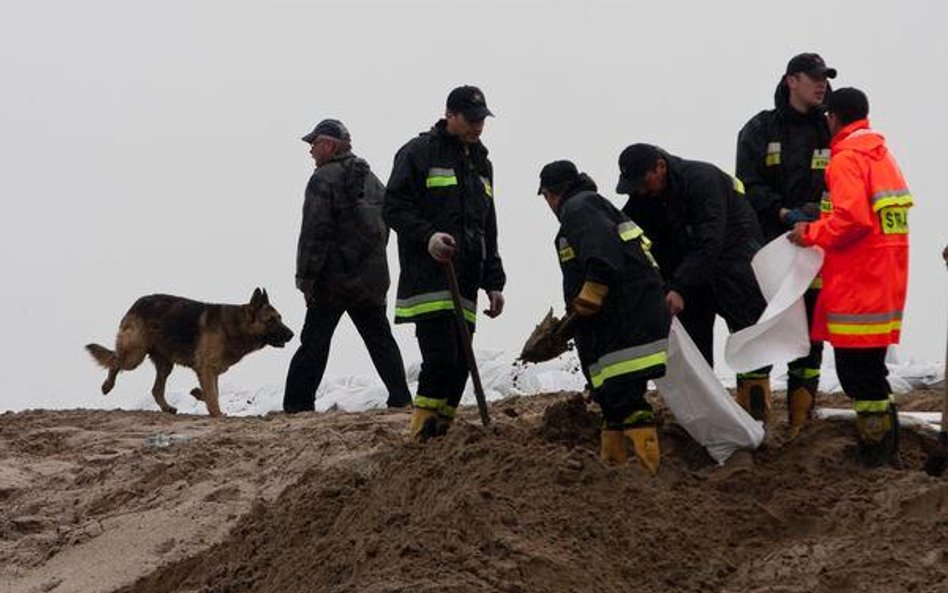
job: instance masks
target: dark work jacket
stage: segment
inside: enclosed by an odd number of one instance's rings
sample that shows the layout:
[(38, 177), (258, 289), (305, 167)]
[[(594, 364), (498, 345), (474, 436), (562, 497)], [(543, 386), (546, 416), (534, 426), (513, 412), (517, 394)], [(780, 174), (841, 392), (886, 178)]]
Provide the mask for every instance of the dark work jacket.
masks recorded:
[(336, 156), (316, 169), (307, 183), (297, 255), (297, 287), (313, 295), (316, 301), (335, 305), (384, 306), (390, 281), (386, 255), (388, 231), (382, 217), (384, 186), (371, 171), (367, 162), (349, 152)]
[(651, 252), (657, 260), (666, 283), (666, 289), (686, 293), (711, 287), (721, 276), (747, 276), (751, 258), (761, 246), (759, 229), (755, 214), (735, 179), (709, 163), (685, 160), (663, 152), (662, 156), (668, 163), (667, 187), (661, 196), (632, 196), (625, 205), (622, 211), (639, 225), (652, 242)]
[(395, 319), (396, 323), (411, 322), (428, 317), (454, 313), (444, 267), (433, 259), (427, 249), (429, 239), (436, 232), (445, 232), (454, 237), (457, 247), (454, 262), (467, 319), (474, 322), (478, 289), (502, 291), (506, 280), (498, 250), (496, 213), (494, 203), (492, 166), (486, 149), (480, 142), (465, 147), (457, 138), (447, 133), (445, 120), (440, 120), (432, 129), (417, 136), (402, 147), (396, 155), (385, 198), (385, 220), (398, 236), (400, 268)]
[(797, 208), (808, 202), (819, 204), (825, 188), (825, 170), (830, 158), (830, 134), (826, 120), (821, 111), (817, 109), (805, 114), (800, 113), (789, 104), (789, 90), (782, 80), (775, 93), (775, 108), (760, 112), (745, 124), (738, 136), (736, 164), (736, 174), (743, 183), (749, 200), (757, 214), (765, 241), (769, 241), (790, 229), (779, 217), (779, 210)]
[(664, 376), (670, 317), (664, 298), (663, 282), (648, 249), (648, 241), (641, 229), (610, 202), (598, 194), (593, 181), (581, 173), (582, 182), (564, 193), (565, 197), (557, 212), (561, 226), (555, 240), (563, 278), (563, 295), (568, 308), (587, 280), (608, 285), (609, 290), (598, 313), (578, 320), (576, 341), (581, 361), (594, 387), (599, 387), (595, 374), (603, 368), (601, 361), (606, 360), (610, 365), (635, 359), (647, 363), (630, 365), (634, 370), (620, 375), (646, 379)]

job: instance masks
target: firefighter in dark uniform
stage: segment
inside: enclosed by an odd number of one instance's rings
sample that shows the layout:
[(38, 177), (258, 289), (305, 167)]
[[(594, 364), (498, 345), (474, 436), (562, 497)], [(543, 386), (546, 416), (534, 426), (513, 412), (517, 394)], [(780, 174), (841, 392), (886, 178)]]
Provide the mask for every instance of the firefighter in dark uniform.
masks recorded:
[[(650, 144), (632, 144), (619, 157), (620, 177), (616, 192), (630, 196), (622, 211), (642, 228), (652, 242), (651, 252), (658, 262), (665, 284), (665, 297), (670, 313), (678, 317), (709, 364), (713, 366), (713, 327), (716, 314), (723, 317), (732, 333), (756, 323), (766, 306), (750, 264), (752, 258), (760, 246), (760, 232), (756, 218), (744, 195), (740, 181), (708, 163), (680, 159)], [(737, 375), (737, 400), (756, 420), (769, 420), (771, 410), (770, 367)]]
[(483, 313), (492, 318), (501, 314), (504, 303), (502, 292), (506, 279), (498, 249), (492, 166), (486, 149), (479, 139), (487, 116), (492, 115), (480, 90), (472, 86), (461, 86), (451, 91), (447, 99), (446, 115), (430, 129), (408, 142), (398, 151), (386, 190), (384, 220), (398, 235), (400, 268), (395, 315), (395, 323), (414, 323), (422, 359), (419, 381), (410, 428), (413, 439), (420, 441), (444, 434), (455, 415), (469, 373), (456, 320), (444, 264), (453, 261), (458, 278), (464, 313), (472, 333), (475, 325), (478, 290), (487, 292), (488, 307)]
[(539, 190), (561, 223), (555, 242), (563, 277), (563, 291), (567, 309), (578, 315), (575, 339), (581, 363), (594, 399), (602, 408), (601, 456), (604, 462), (622, 464), (627, 460), (627, 444), (631, 444), (642, 465), (652, 474), (657, 472), (660, 459), (659, 444), (652, 409), (644, 397), (648, 380), (665, 376), (670, 316), (664, 302), (663, 283), (648, 249), (648, 240), (638, 226), (598, 193), (595, 183), (569, 161), (554, 161), (541, 170)]
[[(796, 223), (814, 221), (819, 217), (821, 200), (825, 187), (824, 173), (829, 161), (831, 136), (822, 107), (830, 90), (828, 80), (836, 77), (836, 70), (828, 67), (817, 53), (805, 53), (792, 57), (775, 91), (775, 109), (761, 111), (745, 124), (738, 136), (736, 174), (744, 183), (749, 201), (757, 214), (766, 243), (792, 229)], [(787, 406), (791, 434), (797, 435), (812, 413), (819, 384), (823, 345), (822, 341), (812, 341), (808, 355), (788, 363)], [(808, 324), (812, 324), (813, 312), (822, 281), (818, 277), (804, 296)]]

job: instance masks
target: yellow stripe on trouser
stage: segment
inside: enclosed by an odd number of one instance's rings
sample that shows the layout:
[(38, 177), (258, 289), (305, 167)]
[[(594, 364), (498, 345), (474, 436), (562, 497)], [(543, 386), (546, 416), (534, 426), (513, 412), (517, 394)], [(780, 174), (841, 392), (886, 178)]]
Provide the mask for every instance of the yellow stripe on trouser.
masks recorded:
[(803, 379), (810, 379), (820, 377), (821, 373), (821, 369), (807, 368), (799, 367), (801, 368), (793, 368), (788, 370), (788, 374), (795, 377)]
[(431, 398), (420, 395), (416, 395), (414, 402), (414, 407), (421, 409), (436, 411), (440, 412), (445, 405), (445, 400)]
[(887, 399), (883, 400), (856, 400), (854, 403), (854, 409), (857, 414), (866, 413), (883, 413), (889, 410), (891, 403), (891, 399)]
[(453, 419), (456, 416), (457, 408), (448, 404), (446, 400), (431, 398), (420, 395), (416, 395), (413, 406), (420, 409), (430, 410), (438, 412), (442, 416)]
[(622, 421), (623, 426), (631, 426), (645, 424), (654, 422), (654, 415), (652, 411), (648, 410), (641, 410), (633, 412)]
[(606, 354), (588, 368), (591, 382), (594, 388), (601, 387), (606, 380), (619, 376), (639, 372), (666, 364), (667, 360), (667, 340), (663, 339), (649, 344), (629, 348)]
[(739, 379), (764, 379), (769, 377), (769, 373), (765, 372), (755, 371), (738, 373), (735, 376)]

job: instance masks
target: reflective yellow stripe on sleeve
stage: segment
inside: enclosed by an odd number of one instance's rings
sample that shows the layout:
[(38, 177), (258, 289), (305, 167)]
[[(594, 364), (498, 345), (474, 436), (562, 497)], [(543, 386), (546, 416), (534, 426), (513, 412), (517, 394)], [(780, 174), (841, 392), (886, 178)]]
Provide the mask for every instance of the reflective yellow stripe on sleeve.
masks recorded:
[(902, 189), (889, 190), (878, 192), (869, 199), (874, 212), (878, 212), (884, 208), (896, 206), (905, 207), (909, 207), (913, 205), (913, 199), (907, 188), (900, 188)]

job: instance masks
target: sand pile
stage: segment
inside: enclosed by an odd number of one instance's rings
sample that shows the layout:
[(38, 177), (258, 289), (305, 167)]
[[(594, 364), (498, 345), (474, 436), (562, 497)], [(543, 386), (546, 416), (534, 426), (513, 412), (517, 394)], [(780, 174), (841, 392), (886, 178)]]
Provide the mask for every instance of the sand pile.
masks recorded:
[[(853, 428), (845, 421), (820, 421), (792, 443), (781, 440), (779, 427), (760, 452), (740, 454), (719, 468), (668, 418), (662, 428), (663, 466), (658, 478), (648, 478), (636, 467), (608, 468), (597, 461), (597, 417), (574, 393), (508, 400), (492, 405), (495, 426), (487, 431), (476, 424), (476, 412), (469, 410), (448, 436), (423, 446), (405, 443), (406, 413), (324, 414), (302, 418), (230, 419), (221, 423), (124, 412), (32, 413), (0, 416), (0, 429), (5, 455), (63, 462), (58, 478), (47, 481), (57, 503), (44, 505), (28, 483), (7, 490), (0, 528), (0, 558), (10, 591), (246, 592), (545, 591), (598, 591), (725, 592), (948, 591), (948, 478), (934, 479), (919, 471), (925, 457), (918, 434), (903, 430), (903, 467), (866, 471), (855, 461)], [(96, 442), (107, 442), (116, 455), (76, 484), (74, 448), (84, 442), (82, 455), (97, 460)], [(163, 448), (142, 446), (139, 438), (158, 427), (156, 421), (194, 439)], [(126, 544), (96, 558), (89, 546), (123, 532)], [(65, 436), (26, 439), (13, 433), (26, 429)], [(133, 448), (123, 450), (110, 435), (124, 431)], [(69, 534), (51, 543), (51, 524)], [(133, 533), (128, 521), (139, 521), (147, 528)], [(148, 541), (135, 549), (132, 533)], [(153, 537), (164, 528), (178, 535)], [(68, 510), (67, 491), (78, 500)], [(75, 430), (97, 435), (80, 438)]]

